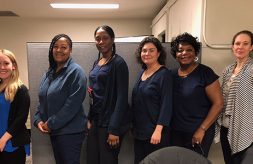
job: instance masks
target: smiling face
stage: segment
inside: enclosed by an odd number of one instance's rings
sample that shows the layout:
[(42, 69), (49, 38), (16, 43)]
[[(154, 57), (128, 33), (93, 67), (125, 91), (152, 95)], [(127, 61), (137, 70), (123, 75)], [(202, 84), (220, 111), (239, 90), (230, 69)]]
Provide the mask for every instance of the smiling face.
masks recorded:
[(236, 58), (241, 59), (248, 58), (251, 51), (252, 51), (253, 47), (253, 45), (251, 45), (251, 39), (249, 35), (245, 34), (241, 33), (243, 34), (238, 35), (235, 39), (234, 44), (232, 46), (232, 50)]
[(97, 49), (104, 55), (108, 54), (112, 52), (112, 46), (114, 42), (114, 38), (111, 37), (106, 31), (101, 28), (99, 29), (98, 29), (95, 35), (95, 41)]
[(11, 61), (10, 58), (5, 55), (1, 52), (0, 53), (0, 77), (3, 81), (3, 82), (8, 80), (11, 76), (13, 71), (15, 68), (15, 67)]
[(178, 51), (176, 53), (176, 58), (180, 65), (190, 65), (194, 63), (195, 62), (194, 60), (196, 56), (195, 50), (194, 49), (192, 45), (188, 44), (179, 44), (178, 47)]
[(60, 66), (64, 65), (70, 56), (70, 54), (72, 50), (70, 47), (69, 43), (66, 38), (63, 37), (61, 38), (55, 42), (54, 46), (53, 47), (53, 57), (57, 65), (57, 67)]
[(158, 58), (160, 54), (160, 51), (159, 53), (156, 47), (153, 43), (147, 43), (142, 47), (141, 54), (141, 59), (144, 64), (146, 64), (146, 66), (152, 65), (156, 63), (158, 63)]

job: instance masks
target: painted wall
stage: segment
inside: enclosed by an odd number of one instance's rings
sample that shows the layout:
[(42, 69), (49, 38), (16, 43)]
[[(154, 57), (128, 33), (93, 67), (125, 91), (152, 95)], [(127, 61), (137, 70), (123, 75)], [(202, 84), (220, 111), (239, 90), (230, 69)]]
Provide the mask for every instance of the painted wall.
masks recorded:
[[(21, 80), (28, 86), (28, 82), (27, 53), (27, 42), (50, 42), (53, 37), (57, 34), (62, 33), (66, 33), (72, 38), (73, 42), (94, 42), (94, 32), (97, 27), (104, 24), (111, 26), (114, 30), (116, 37), (136, 36), (143, 35), (151, 35), (151, 29), (150, 25), (152, 20), (150, 19), (145, 19), (127, 20), (129, 19), (121, 20), (116, 19), (112, 20), (100, 19), (102, 20), (66, 19), (33, 19), (11, 18), (0, 18), (0, 48), (8, 49), (12, 51), (16, 56), (18, 62)], [(30, 116), (27, 122), (27, 127), (30, 128)]]
[(195, 36), (199, 38), (203, 45), (202, 48), (202, 63), (208, 65), (214, 69), (216, 73), (220, 75), (225, 66), (232, 62), (234, 59), (231, 54), (230, 45), (233, 35), (237, 32), (245, 29), (253, 31), (252, 10), (253, 0), (244, 0), (239, 2), (238, 0), (169, 0), (167, 3), (157, 16), (153, 19), (152, 24), (152, 34), (157, 37), (160, 33), (165, 32), (166, 36), (166, 41), (171, 41), (171, 39), (179, 34), (179, 33), (188, 32)]
[[(230, 49), (233, 35), (237, 32), (245, 29), (253, 31), (252, 12), (253, 0), (247, 0), (240, 1), (236, 0), (169, 0), (165, 6), (156, 17), (152, 20), (152, 34), (157, 36), (165, 31), (166, 37), (166, 41), (171, 41), (172, 38), (183, 32), (188, 32), (197, 37), (202, 43), (202, 57), (201, 62), (206, 65), (210, 66), (219, 75), (221, 75), (223, 68), (234, 61), (234, 59)], [(210, 152), (209, 159), (216, 164), (224, 164), (220, 144), (213, 144)]]
[(85, 42), (94, 42), (93, 36), (95, 29), (100, 25), (106, 24), (112, 27), (117, 37), (137, 36), (142, 35), (151, 35), (151, 27), (150, 27), (152, 20), (150, 19), (145, 19), (127, 20), (129, 19), (120, 20), (116, 19), (112, 20), (101, 19), (95, 20), (73, 19), (33, 19), (11, 18), (0, 18), (0, 37), (1, 35), (0, 43), (0, 48), (8, 49), (14, 52), (17, 57), (18, 63), (20, 67), (20, 76), (22, 81), (26, 84), (28, 84), (27, 57), (26, 42), (50, 42), (54, 35), (61, 33), (66, 33), (71, 37), (73, 41), (78, 42), (80, 41)]
[(205, 10), (205, 5), (203, 5), (203, 14), (207, 15), (203, 19), (203, 30), (202, 39), (204, 44), (203, 51), (202, 62), (212, 67), (217, 73), (221, 75), (222, 71), (226, 66), (234, 61), (234, 58), (230, 50), (232, 38), (234, 34), (240, 31), (245, 29), (253, 31), (252, 12), (253, 0), (245, 0), (241, 1), (235, 0), (205, 0), (206, 4), (206, 13)]

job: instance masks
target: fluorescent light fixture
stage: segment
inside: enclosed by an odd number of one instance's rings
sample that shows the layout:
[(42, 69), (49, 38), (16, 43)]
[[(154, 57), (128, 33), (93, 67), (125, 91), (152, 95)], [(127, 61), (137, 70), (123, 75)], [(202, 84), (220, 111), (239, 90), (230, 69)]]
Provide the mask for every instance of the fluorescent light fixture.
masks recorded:
[(72, 4), (56, 3), (51, 3), (51, 5), (50, 3), (51, 7), (55, 8), (70, 9), (117, 9), (119, 8), (119, 4)]

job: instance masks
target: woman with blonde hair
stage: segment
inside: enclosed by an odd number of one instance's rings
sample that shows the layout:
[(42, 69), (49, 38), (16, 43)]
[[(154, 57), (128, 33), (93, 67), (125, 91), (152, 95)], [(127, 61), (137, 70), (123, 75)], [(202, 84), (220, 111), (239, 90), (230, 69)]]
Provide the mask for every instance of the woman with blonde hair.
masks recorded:
[(0, 111), (0, 163), (17, 164), (25, 164), (26, 156), (29, 152), (30, 135), (27, 129), (25, 124), (28, 116), (30, 104), (30, 99), (28, 91), (26, 87), (19, 78), (19, 72), (18, 67), (15, 56), (11, 51), (4, 49), (0, 49)]

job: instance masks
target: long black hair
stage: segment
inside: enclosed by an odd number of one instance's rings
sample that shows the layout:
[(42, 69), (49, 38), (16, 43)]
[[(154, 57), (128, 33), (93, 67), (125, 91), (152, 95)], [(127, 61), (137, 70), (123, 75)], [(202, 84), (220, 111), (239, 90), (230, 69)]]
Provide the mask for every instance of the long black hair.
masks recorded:
[(48, 54), (49, 60), (49, 70), (55, 69), (56, 67), (56, 63), (53, 57), (53, 48), (55, 44), (59, 39), (63, 37), (64, 39), (65, 37), (67, 41), (71, 50), (72, 50), (72, 41), (70, 37), (68, 35), (64, 34), (60, 34), (56, 35), (52, 40), (49, 48), (49, 56)]
[[(102, 25), (102, 26), (97, 27), (94, 33), (94, 37), (95, 37), (98, 30), (101, 29), (107, 32), (109, 36), (113, 39), (115, 38), (115, 34), (113, 30), (110, 26), (106, 25)], [(113, 57), (116, 53), (116, 48), (115, 43), (113, 43), (112, 48), (112, 55)], [(98, 61), (100, 58), (100, 51), (98, 54)]]

